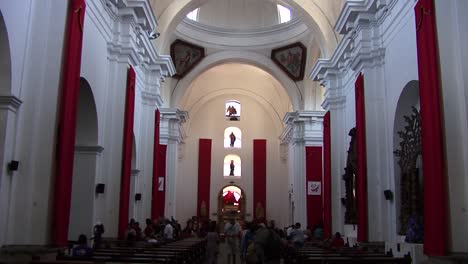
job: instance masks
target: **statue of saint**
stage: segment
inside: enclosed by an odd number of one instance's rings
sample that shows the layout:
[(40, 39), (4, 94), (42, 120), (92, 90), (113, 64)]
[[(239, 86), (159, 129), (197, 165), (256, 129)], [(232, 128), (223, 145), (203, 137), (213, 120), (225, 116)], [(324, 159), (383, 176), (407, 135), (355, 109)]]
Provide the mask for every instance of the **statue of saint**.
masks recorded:
[(230, 135), (229, 134), (230, 140), (230, 147), (234, 147), (234, 144), (236, 140), (236, 137), (234, 133), (232, 131)]
[(234, 176), (234, 168), (235, 170), (234, 160), (231, 160), (230, 165), (230, 172), (229, 176)]

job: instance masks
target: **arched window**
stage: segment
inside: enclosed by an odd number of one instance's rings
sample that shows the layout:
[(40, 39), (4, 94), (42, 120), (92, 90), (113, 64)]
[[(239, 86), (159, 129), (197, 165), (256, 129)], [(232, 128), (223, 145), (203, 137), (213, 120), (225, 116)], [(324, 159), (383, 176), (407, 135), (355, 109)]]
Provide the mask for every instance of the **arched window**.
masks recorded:
[(187, 18), (193, 21), (198, 21), (198, 18), (199, 8), (197, 8), (193, 10), (186, 15)]
[(290, 21), (291, 19), (291, 10), (281, 5), (277, 5), (278, 14), (279, 18), (279, 23), (285, 23)]
[(228, 154), (224, 159), (224, 166), (223, 173), (225, 177), (240, 177), (241, 175), (241, 160), (239, 156), (237, 155), (232, 154)]
[(225, 102), (225, 114), (226, 120), (233, 121), (238, 121), (240, 120), (241, 110), (241, 105), (239, 101), (234, 100), (230, 100)]
[(224, 148), (241, 148), (242, 146), (242, 133), (240, 129), (236, 127), (229, 127), (225, 129), (224, 134)]

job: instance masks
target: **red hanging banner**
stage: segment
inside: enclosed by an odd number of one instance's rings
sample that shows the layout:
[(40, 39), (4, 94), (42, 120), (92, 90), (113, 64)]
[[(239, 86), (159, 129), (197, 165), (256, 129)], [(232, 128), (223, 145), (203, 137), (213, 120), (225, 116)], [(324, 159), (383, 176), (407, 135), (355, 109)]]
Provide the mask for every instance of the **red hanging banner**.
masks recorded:
[(322, 194), (322, 147), (315, 147), (305, 146), (306, 162), (306, 184), (305, 182), (306, 190), (307, 221), (307, 225), (313, 228), (315, 226), (319, 224), (323, 225), (323, 217)]
[(119, 216), (118, 235), (120, 239), (124, 239), (124, 235), (129, 221), (129, 210), (130, 188), (131, 166), (132, 156), (133, 134), (134, 114), (135, 98), (135, 83), (136, 75), (134, 69), (130, 66), (127, 73), (127, 80), (126, 97), (125, 108), (124, 125), (123, 142), (122, 159), (121, 176), (120, 197)]
[(55, 167), (54, 198), (53, 217), (52, 222), (52, 243), (56, 246), (66, 246), (68, 239), (68, 231), (70, 214), (74, 153), (78, 99), (82, 49), (84, 19), (86, 6), (84, 0), (71, 0), (69, 6), (64, 51), (61, 98), (59, 103), (60, 105), (60, 111), (58, 115), (58, 125)]
[(327, 238), (331, 236), (332, 223), (331, 202), (331, 139), (330, 116), (330, 110), (324, 116), (324, 136), (323, 163), (324, 168), (323, 187), (323, 206), (324, 216), (323, 222), (324, 238)]
[(266, 218), (266, 140), (262, 139), (254, 139), (253, 142), (253, 190), (255, 190), (253, 197), (254, 213), (254, 219), (260, 221), (264, 221)]
[(360, 242), (367, 242), (368, 238), (368, 224), (367, 201), (367, 181), (366, 148), (366, 135), (365, 112), (364, 85), (364, 79), (362, 74), (360, 73), (355, 83), (356, 124), (356, 138), (357, 160), (356, 192), (357, 222), (357, 240)]
[(419, 85), (421, 122), (422, 130), (422, 155), (424, 178), (423, 182), (424, 188), (424, 254), (431, 256), (441, 256), (447, 254), (447, 206), (446, 179), (444, 167), (441, 113), (440, 83), (436, 25), (435, 16), (435, 12), (433, 0), (419, 0), (414, 9), (415, 11), (418, 59)]
[(155, 216), (154, 219), (165, 216), (165, 211), (166, 177), (166, 159), (167, 145), (161, 145), (160, 143), (159, 147), (158, 162), (157, 168), (158, 182), (157, 187), (156, 194), (154, 198), (156, 200), (154, 203), (155, 206), (154, 211)]
[(209, 213), (210, 203), (210, 189), (211, 167), (211, 157), (212, 139), (199, 139), (198, 167), (198, 186), (197, 209), (197, 214), (199, 218), (205, 219), (209, 219), (210, 215)]
[(152, 191), (151, 214), (151, 219), (157, 219), (157, 216), (158, 218), (156, 207), (157, 209), (157, 193), (159, 188), (158, 169), (158, 165), (160, 149), (160, 143), (159, 145), (160, 137), (160, 112), (158, 108), (155, 112), (155, 123), (154, 134), (153, 161), (153, 170), (152, 187)]

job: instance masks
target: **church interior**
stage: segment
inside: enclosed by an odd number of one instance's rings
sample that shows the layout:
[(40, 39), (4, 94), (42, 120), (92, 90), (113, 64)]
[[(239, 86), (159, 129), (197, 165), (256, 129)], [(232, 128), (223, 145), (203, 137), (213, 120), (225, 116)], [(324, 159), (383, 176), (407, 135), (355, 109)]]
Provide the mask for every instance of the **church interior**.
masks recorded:
[(468, 263), (468, 142), (468, 15), (468, 0), (20, 0), (0, 0), (0, 263), (4, 251), (30, 247), (62, 247), (82, 234), (92, 238), (94, 225), (101, 222), (105, 228), (104, 238), (123, 239), (130, 219), (143, 223), (148, 219), (175, 219), (182, 225), (193, 218), (216, 221), (219, 232), (232, 217), (239, 223), (274, 221), (280, 229), (299, 222), (304, 229), (322, 225), (324, 238), (340, 232), (349, 246), (377, 245), (399, 257), (409, 254), (413, 263)]

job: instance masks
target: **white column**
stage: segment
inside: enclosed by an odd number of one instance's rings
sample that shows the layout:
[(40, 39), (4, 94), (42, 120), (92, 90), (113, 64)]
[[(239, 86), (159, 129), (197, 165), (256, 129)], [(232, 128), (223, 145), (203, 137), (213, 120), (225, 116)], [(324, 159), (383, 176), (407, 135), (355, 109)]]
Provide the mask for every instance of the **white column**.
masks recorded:
[(305, 151), (305, 146), (322, 146), (323, 142), (323, 118), (324, 112), (320, 111), (299, 111), (295, 112), (288, 112), (282, 121), (287, 125), (281, 137), (284, 146), (288, 144), (288, 166), (291, 200), (290, 209), (292, 223), (300, 222), (302, 226), (307, 226), (306, 190)]
[(161, 144), (167, 145), (166, 160), (166, 193), (165, 216), (168, 217), (176, 217), (176, 187), (177, 167), (179, 146), (185, 136), (182, 125), (188, 118), (187, 112), (172, 108), (161, 108), (160, 138)]

